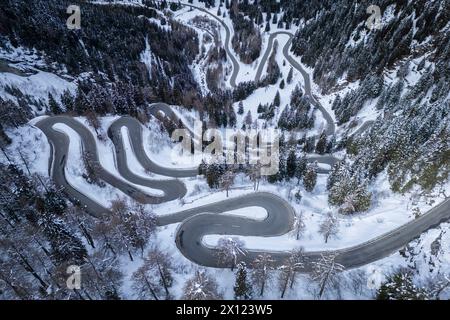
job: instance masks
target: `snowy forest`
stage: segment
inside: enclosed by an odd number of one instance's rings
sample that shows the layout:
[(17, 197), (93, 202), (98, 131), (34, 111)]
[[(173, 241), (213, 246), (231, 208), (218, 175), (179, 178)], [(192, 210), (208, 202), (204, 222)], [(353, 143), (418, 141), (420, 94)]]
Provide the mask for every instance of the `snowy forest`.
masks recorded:
[[(136, 1), (0, 0), (0, 275), (0, 300), (109, 300), (332, 299), (429, 300), (450, 298), (450, 227), (447, 214), (450, 182), (450, 4), (449, 0), (361, 0), (228, 0)], [(180, 143), (171, 138), (176, 129), (190, 129), (198, 121), (202, 130), (215, 129), (248, 133), (259, 130), (276, 130), (280, 133), (278, 172), (264, 177), (260, 163), (232, 164), (216, 149), (217, 164), (193, 157), (194, 147), (179, 151)], [(354, 249), (388, 237), (428, 218), (431, 222), (417, 234), (407, 233), (398, 248), (362, 262), (350, 255)], [(68, 6), (81, 7), (81, 28), (68, 28)], [(381, 15), (377, 29), (367, 28), (370, 5), (380, 9)], [(81, 270), (81, 287), (68, 285), (74, 265)], [(206, 151), (211, 140), (199, 142), (201, 151)], [(195, 224), (207, 230), (194, 235)], [(122, 170), (121, 161), (129, 164)]]

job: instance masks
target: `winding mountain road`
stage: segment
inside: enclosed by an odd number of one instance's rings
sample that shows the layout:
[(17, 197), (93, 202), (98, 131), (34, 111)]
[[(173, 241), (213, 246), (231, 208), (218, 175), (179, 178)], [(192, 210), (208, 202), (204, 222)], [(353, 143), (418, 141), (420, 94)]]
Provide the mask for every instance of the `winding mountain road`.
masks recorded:
[[(55, 183), (63, 188), (71, 199), (82, 204), (92, 215), (99, 217), (110, 212), (108, 208), (103, 207), (81, 191), (71, 186), (67, 181), (65, 174), (65, 166), (68, 155), (69, 137), (52, 126), (58, 123), (65, 124), (74, 130), (82, 140), (83, 150), (91, 162), (95, 162), (98, 177), (141, 203), (161, 203), (181, 198), (186, 194), (186, 189), (180, 180), (152, 180), (135, 175), (129, 170), (125, 153), (121, 128), (126, 127), (130, 133), (129, 138), (136, 157), (142, 166), (149, 171), (173, 177), (197, 176), (196, 170), (183, 170), (166, 168), (156, 164), (149, 159), (144, 150), (141, 125), (137, 120), (127, 117), (119, 118), (109, 127), (108, 134), (114, 144), (116, 151), (117, 168), (122, 177), (132, 183), (163, 190), (165, 195), (161, 198), (145, 194), (134, 186), (116, 177), (103, 168), (98, 160), (98, 153), (94, 136), (81, 122), (66, 116), (56, 116), (37, 121), (36, 126), (42, 130), (47, 137), (52, 147), (49, 171)], [(184, 256), (194, 262), (204, 266), (223, 268), (230, 267), (219, 262), (217, 258), (217, 249), (206, 246), (202, 243), (203, 237), (210, 234), (270, 237), (282, 235), (292, 230), (292, 224), (294, 220), (294, 212), (289, 203), (274, 194), (263, 192), (258, 192), (158, 217), (158, 225), (162, 226), (177, 223), (181, 223), (177, 231), (176, 242), (178, 248)], [(400, 227), (377, 238), (356, 246), (340, 250), (320, 252), (307, 252), (306, 256), (309, 262), (315, 261), (325, 254), (336, 254), (336, 261), (348, 268), (358, 267), (386, 257), (421, 235), (424, 232), (450, 219), (450, 201), (447, 200), (420, 217)], [(223, 214), (228, 211), (256, 206), (263, 207), (267, 212), (267, 217), (262, 221)], [(282, 265), (289, 256), (290, 252), (268, 252), (273, 258), (277, 266)], [(238, 259), (250, 263), (262, 251), (248, 250)], [(308, 262), (302, 272), (309, 272), (312, 264)]]
[(287, 31), (278, 31), (270, 34), (268, 42), (268, 46), (262, 58), (257, 71), (255, 79), (256, 82), (260, 82), (262, 74), (267, 61), (273, 49), (275, 40), (279, 35), (285, 35), (289, 37), (289, 39), (283, 48), (283, 54), (292, 67), (299, 71), (302, 75), (304, 82), (305, 96), (307, 96), (315, 107), (320, 110), (323, 116), (327, 123), (326, 134), (329, 135), (333, 135), (335, 132), (335, 124), (332, 117), (324, 107), (316, 100), (311, 91), (311, 82), (309, 74), (304, 70), (300, 63), (299, 63), (292, 57), (290, 53), (290, 49), (292, 45), (292, 41), (294, 36), (291, 32)]
[[(145, 152), (142, 126), (135, 118), (123, 117), (112, 123), (108, 130), (108, 136), (114, 144), (116, 165), (121, 178), (114, 175), (103, 168), (99, 160), (99, 156), (94, 135), (82, 123), (68, 116), (57, 116), (40, 120), (35, 124), (46, 136), (51, 146), (49, 173), (56, 185), (61, 186), (71, 200), (82, 204), (90, 214), (98, 218), (110, 211), (81, 191), (73, 187), (66, 179), (65, 167), (68, 156), (70, 139), (68, 135), (54, 128), (55, 124), (61, 123), (73, 129), (80, 136), (85, 157), (95, 169), (97, 177), (141, 203), (156, 204), (167, 202), (182, 198), (186, 195), (186, 188), (183, 182), (177, 179), (163, 180), (150, 179), (134, 174), (128, 166), (122, 132), (122, 128), (127, 128), (129, 140), (137, 160), (147, 171), (174, 178), (194, 177), (198, 175), (198, 169), (173, 169), (161, 166), (153, 162)], [(211, 248), (203, 244), (202, 240), (204, 236), (213, 234), (224, 235), (271, 237), (283, 235), (292, 230), (294, 218), (294, 210), (285, 200), (273, 194), (264, 192), (254, 193), (158, 217), (157, 223), (161, 226), (180, 223), (176, 236), (176, 244), (182, 254), (191, 261), (204, 266), (221, 268), (230, 267), (218, 261), (216, 248)], [(309, 262), (318, 260), (322, 255), (336, 254), (336, 261), (348, 268), (358, 267), (386, 257), (421, 235), (424, 232), (450, 219), (450, 200), (446, 200), (425, 214), (401, 227), (362, 244), (342, 250), (306, 253)], [(288, 34), (290, 39), (283, 49), (284, 54), (293, 67), (301, 72), (305, 80), (305, 90), (314, 105), (322, 111), (328, 123), (327, 133), (331, 135), (336, 130), (332, 119), (311, 94), (311, 86), (309, 76), (289, 54), (292, 38), (289, 32), (280, 31), (270, 36), (269, 45), (258, 69), (262, 70), (272, 49), (275, 37), (281, 34)], [(255, 206), (266, 209), (267, 217), (262, 220), (256, 220), (224, 214), (225, 212)], [(229, 49), (230, 31), (224, 22), (206, 10), (189, 4), (182, 4), (207, 13), (216, 18), (227, 29), (226, 49), (235, 67), (230, 82), (232, 86), (236, 86), (236, 78), (239, 72), (239, 65)], [(182, 121), (169, 106), (160, 103), (150, 106), (149, 112), (155, 116), (163, 115), (174, 121)], [(289, 252), (274, 252), (264, 251), (270, 254), (278, 267), (290, 256)], [(248, 249), (239, 259), (250, 264), (261, 251)], [(134, 185), (140, 185), (163, 191), (163, 196), (148, 195)], [(310, 156), (309, 159), (332, 165), (337, 160), (327, 156)], [(302, 272), (311, 272), (311, 263), (307, 263)], [(263, 71), (257, 71), (260, 77)]]

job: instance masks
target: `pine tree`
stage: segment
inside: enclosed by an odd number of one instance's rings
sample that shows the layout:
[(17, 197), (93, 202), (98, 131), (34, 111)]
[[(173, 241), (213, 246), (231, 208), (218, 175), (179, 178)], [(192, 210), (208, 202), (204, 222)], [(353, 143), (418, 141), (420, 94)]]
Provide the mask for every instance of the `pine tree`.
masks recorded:
[[(77, 114), (81, 115), (85, 113), (89, 108), (89, 103), (86, 98), (86, 96), (80, 87), (79, 86), (76, 97), (74, 101), (74, 111), (78, 113)], [(127, 112), (123, 112), (121, 113), (125, 113)]]
[(205, 270), (200, 270), (195, 273), (195, 276), (187, 281), (184, 288), (183, 299), (188, 300), (218, 300), (222, 298), (222, 296), (218, 290), (218, 285), (216, 281), (207, 274)]
[(332, 153), (336, 143), (336, 138), (334, 134), (328, 142), (326, 148), (325, 153)]
[(51, 93), (49, 93), (48, 96), (48, 102), (49, 108), (52, 113), (52, 114), (57, 115), (62, 113), (62, 110), (58, 102), (56, 101)]
[(279, 19), (277, 26), (277, 28), (282, 29), (284, 25), (283, 21), (281, 20), (283, 19)]
[(8, 161), (11, 162), (11, 161), (6, 151), (7, 150), (6, 147), (12, 142), (11, 138), (7, 135), (1, 123), (0, 124), (0, 149), (3, 153)]
[(278, 16), (276, 12), (273, 16), (272, 23), (273, 24), (277, 24), (278, 20)]
[(297, 168), (297, 160), (296, 156), (295, 151), (293, 148), (289, 153), (286, 164), (286, 174), (289, 179), (293, 178), (295, 175)]
[(303, 178), (303, 183), (306, 190), (306, 191), (311, 192), (313, 191), (316, 185), (317, 179), (317, 164), (315, 163), (313, 164), (308, 164), (307, 167), (306, 171)]
[(323, 131), (320, 136), (318, 141), (316, 145), (316, 153), (321, 155), (325, 154), (327, 147), (327, 136), (325, 132), (326, 131)]
[(207, 165), (206, 168), (206, 176), (207, 182), (210, 188), (215, 189), (215, 188), (219, 188), (221, 184), (221, 178), (225, 171), (225, 170), (222, 165), (216, 163), (216, 164)]
[(360, 179), (359, 180), (358, 176), (351, 172), (349, 165), (344, 162), (338, 162), (333, 168), (327, 182), (327, 189), (329, 190), (328, 199), (329, 204), (335, 206), (340, 206), (340, 213), (349, 214), (357, 212), (362, 212), (366, 211), (370, 208), (372, 195), (368, 190), (368, 182)]
[(310, 153), (314, 151), (315, 147), (315, 137), (313, 136), (309, 137), (308, 137), (305, 142), (304, 148), (303, 148), (305, 153)]
[(70, 91), (69, 90), (65, 90), (61, 96), (61, 101), (67, 112), (68, 111), (73, 111), (75, 107), (74, 104), (74, 98)]
[(252, 288), (250, 282), (247, 277), (248, 273), (247, 268), (244, 262), (242, 262), (238, 264), (237, 268), (236, 277), (236, 281), (234, 287), (234, 296), (236, 300), (251, 300), (253, 295)]
[(279, 163), (279, 169), (277, 175), (277, 180), (280, 182), (286, 179), (287, 177), (287, 173), (286, 160), (285, 153), (280, 148)]
[(250, 111), (249, 110), (244, 120), (244, 125), (245, 123), (246, 128), (250, 128), (250, 125), (251, 127), (253, 121), (252, 119), (252, 115)]
[(281, 82), (280, 81), (280, 86), (279, 86), (282, 91), (285, 87), (285, 81), (283, 78)]
[[(50, 199), (46, 199), (47, 205), (45, 205), (46, 209), (40, 216), (39, 223), (50, 244), (51, 250), (51, 257), (57, 263), (65, 263), (78, 265), (82, 265), (87, 254), (87, 251), (81, 240), (70, 229), (62, 219), (58, 217), (57, 212), (61, 205), (61, 201), (56, 199)], [(54, 200), (55, 200), (59, 203), (54, 203)], [(51, 210), (49, 206), (53, 206)]]
[(257, 113), (264, 113), (267, 109), (267, 105), (265, 105), (263, 106), (260, 102), (257, 108)]

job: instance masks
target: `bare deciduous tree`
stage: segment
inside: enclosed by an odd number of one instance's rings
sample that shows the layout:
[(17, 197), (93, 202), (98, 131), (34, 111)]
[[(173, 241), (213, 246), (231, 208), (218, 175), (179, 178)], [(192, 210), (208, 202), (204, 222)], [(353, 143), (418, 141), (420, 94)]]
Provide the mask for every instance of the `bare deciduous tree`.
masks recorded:
[(254, 284), (258, 287), (260, 292), (260, 296), (264, 295), (265, 286), (267, 282), (271, 277), (270, 271), (274, 269), (273, 265), (274, 261), (270, 255), (266, 253), (261, 253), (263, 254), (258, 255), (256, 259), (254, 260), (253, 265), (253, 270), (252, 277)]
[(303, 211), (300, 211), (295, 213), (294, 226), (294, 233), (296, 240), (299, 240), (302, 236), (306, 228), (304, 221), (303, 215)]
[(231, 267), (232, 272), (238, 261), (238, 257), (241, 255), (245, 255), (244, 242), (237, 238), (224, 237), (226, 238), (220, 238), (218, 243), (217, 256), (220, 264)]
[(251, 166), (248, 173), (251, 181), (252, 181), (254, 185), (253, 187), (256, 192), (259, 188), (259, 184), (261, 179), (261, 170), (262, 166), (260, 162), (258, 160), (258, 163)]
[(74, 206), (68, 208), (66, 216), (68, 222), (74, 229), (78, 229), (89, 245), (94, 249), (96, 248), (94, 238), (92, 231), (94, 228), (96, 223), (95, 219), (91, 216), (82, 208)]
[(425, 281), (425, 285), (424, 285), (427, 291), (428, 292), (429, 292), (432, 297), (436, 299), (440, 299), (440, 295), (445, 291), (447, 291), (450, 287), (450, 275), (446, 274), (439, 274), (436, 276), (430, 277)]
[(98, 138), (99, 137), (101, 136), (99, 130), (101, 127), (101, 122), (94, 110), (89, 110), (85, 112), (85, 116), (88, 123), (95, 131)]
[(101, 187), (105, 187), (105, 183), (98, 177), (97, 172), (98, 172), (102, 169), (100, 164), (98, 161), (94, 160), (93, 159), (92, 155), (88, 152), (84, 152), (82, 155), (82, 159), (85, 167), (86, 173), (82, 175), (86, 180), (87, 182), (91, 184), (95, 184)]
[(340, 264), (335, 261), (337, 254), (331, 253), (329, 254), (322, 254), (320, 259), (318, 261), (312, 262), (313, 266), (312, 279), (318, 282), (319, 286), (319, 298), (322, 296), (327, 286), (334, 284), (337, 280), (338, 273), (344, 270), (344, 266)]
[(362, 270), (354, 270), (348, 273), (349, 283), (350, 288), (356, 296), (357, 295), (362, 295), (367, 288), (368, 286), (368, 276), (366, 272)]
[(134, 250), (139, 249), (143, 254), (144, 247), (148, 242), (156, 227), (156, 219), (153, 213), (146, 211), (144, 207), (140, 205), (130, 207), (124, 199), (113, 200), (111, 207), (111, 212), (107, 214), (96, 224), (94, 232), (95, 236), (99, 237), (101, 243), (105, 250), (109, 251), (115, 255), (122, 252), (126, 252), (129, 256), (130, 260), (134, 261), (133, 254)]
[(141, 267), (132, 275), (133, 287), (140, 299), (147, 299), (152, 298), (158, 301), (163, 291), (165, 292), (165, 298), (168, 299), (170, 298), (169, 288), (172, 284), (173, 279), (171, 273), (173, 270), (173, 265), (171, 257), (168, 254), (161, 251), (156, 247), (155, 247), (150, 250)]
[(124, 274), (120, 270), (119, 260), (115, 257), (108, 256), (106, 252), (102, 250), (97, 250), (86, 259), (87, 263), (81, 268), (82, 280), (81, 292), (88, 300), (105, 299), (120, 299), (119, 287), (121, 287)]

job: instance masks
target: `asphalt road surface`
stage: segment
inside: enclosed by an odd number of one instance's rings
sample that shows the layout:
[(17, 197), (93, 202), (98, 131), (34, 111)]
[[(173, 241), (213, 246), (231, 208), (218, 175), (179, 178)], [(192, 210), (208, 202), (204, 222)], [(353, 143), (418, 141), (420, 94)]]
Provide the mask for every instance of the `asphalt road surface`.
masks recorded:
[[(82, 204), (92, 216), (100, 217), (110, 211), (89, 196), (70, 185), (65, 176), (65, 168), (70, 140), (67, 135), (54, 129), (53, 124), (63, 123), (77, 132), (81, 139), (85, 157), (95, 169), (98, 178), (127, 194), (140, 203), (155, 204), (167, 202), (182, 198), (186, 195), (186, 186), (180, 181), (175, 179), (167, 180), (148, 179), (135, 174), (128, 168), (121, 128), (126, 127), (129, 132), (130, 143), (138, 161), (147, 171), (174, 178), (195, 177), (198, 173), (197, 169), (182, 170), (164, 167), (155, 163), (146, 155), (143, 145), (142, 125), (136, 120), (128, 117), (121, 118), (114, 122), (108, 130), (108, 135), (115, 147), (116, 165), (122, 179), (110, 173), (101, 166), (95, 140), (91, 132), (75, 119), (65, 116), (44, 118), (35, 125), (44, 132), (51, 146), (50, 174), (55, 183), (63, 188), (71, 200)], [(231, 267), (218, 262), (216, 249), (205, 246), (202, 242), (203, 236), (212, 234), (267, 237), (280, 236), (293, 230), (294, 212), (289, 203), (274, 194), (261, 192), (251, 194), (214, 203), (192, 209), (160, 216), (157, 221), (160, 226), (179, 223), (176, 238), (177, 247), (187, 259), (204, 266), (224, 268)], [(335, 251), (313, 252), (306, 252), (307, 261), (312, 262), (324, 255), (332, 254), (336, 256), (336, 261), (348, 268), (358, 267), (386, 257), (403, 247), (426, 231), (448, 220), (450, 216), (450, 201), (446, 200), (419, 218), (377, 238), (353, 247)], [(331, 117), (311, 93), (311, 84), (309, 76), (301, 66), (289, 53), (293, 35), (286, 31), (272, 33), (269, 39), (269, 45), (260, 63), (257, 78), (261, 77), (262, 71), (273, 47), (274, 39), (281, 34), (286, 34), (291, 38), (282, 50), (289, 63), (301, 73), (305, 80), (305, 93), (311, 100), (314, 106), (321, 110), (328, 124), (326, 131), (329, 136), (335, 133), (335, 125)], [(225, 49), (233, 64), (233, 72), (229, 83), (235, 88), (239, 68), (239, 64), (229, 48), (231, 33), (226, 24), (219, 18), (202, 8), (187, 4), (183, 4), (211, 15), (226, 29)], [(237, 216), (225, 215), (225, 211), (257, 206), (267, 210), (267, 217), (260, 221)], [(163, 115), (177, 122), (181, 121), (168, 105), (160, 103), (150, 106), (150, 113), (157, 117)], [(282, 265), (289, 256), (290, 252), (274, 252), (264, 251), (271, 254), (277, 266)], [(338, 160), (330, 155), (318, 156), (308, 156), (309, 161), (316, 161), (332, 165)], [(239, 259), (250, 264), (261, 251), (248, 249)], [(163, 196), (149, 195), (132, 185), (140, 185), (163, 191)], [(309, 272), (312, 264), (308, 262), (302, 272)], [(371, 124), (366, 124), (358, 132), (363, 131)]]
[[(290, 53), (289, 51), (291, 46), (294, 35), (288, 31), (278, 31), (270, 34), (268, 46), (259, 64), (255, 78), (255, 82), (259, 82), (265, 66), (272, 50), (275, 38), (280, 35), (285, 35), (289, 36), (289, 40), (283, 48), (283, 54), (289, 63), (302, 74), (304, 81), (305, 95), (310, 99), (313, 106), (320, 110), (327, 123), (327, 126), (325, 131), (327, 135), (332, 135), (335, 133), (336, 127), (332, 117), (328, 112), (319, 102), (314, 96), (311, 91), (311, 81), (309, 75)], [(219, 17), (205, 9), (194, 5), (184, 3), (176, 2), (178, 4), (195, 9), (207, 14), (219, 22), (226, 31), (225, 48), (226, 52), (232, 63), (233, 67), (233, 71), (230, 80), (230, 84), (233, 88), (237, 86), (236, 80), (239, 74), (240, 66), (230, 47), (230, 43), (232, 35), (231, 31), (224, 21)], [(358, 134), (369, 128), (371, 123), (367, 123), (359, 130)]]
[[(145, 153), (142, 143), (142, 125), (128, 117), (120, 119), (113, 123), (108, 132), (116, 148), (117, 167), (124, 180), (114, 177), (100, 165), (94, 137), (91, 132), (76, 120), (65, 116), (42, 119), (35, 125), (44, 132), (52, 146), (50, 172), (55, 183), (62, 187), (72, 200), (81, 203), (94, 216), (99, 217), (110, 212), (81, 191), (74, 188), (67, 182), (65, 175), (65, 164), (68, 156), (69, 136), (52, 128), (55, 123), (63, 123), (77, 132), (82, 140), (83, 150), (91, 162), (96, 162), (97, 176), (107, 183), (121, 190), (141, 203), (161, 203), (184, 197), (186, 190), (183, 183), (177, 180), (152, 180), (136, 176), (129, 170), (123, 150), (123, 142), (120, 128), (124, 126), (129, 130), (134, 151), (142, 165), (149, 171), (155, 170), (160, 174), (176, 177), (184, 177), (198, 174), (195, 170), (180, 170), (161, 167), (152, 162)], [(176, 240), (177, 247), (185, 257), (196, 263), (204, 266), (224, 268), (229, 266), (219, 263), (216, 249), (205, 246), (202, 242), (203, 237), (209, 234), (272, 237), (282, 235), (292, 230), (294, 211), (287, 201), (271, 193), (257, 192), (251, 194), (214, 203), (192, 209), (161, 216), (157, 220), (159, 226), (181, 223), (177, 231)], [(306, 256), (309, 262), (319, 259), (322, 255), (336, 254), (336, 261), (348, 268), (358, 267), (386, 257), (421, 235), (424, 232), (450, 219), (450, 202), (447, 200), (419, 218), (397, 229), (362, 244), (341, 250), (320, 252), (307, 252)], [(267, 217), (261, 221), (235, 216), (225, 215), (224, 212), (258, 205), (267, 211)], [(123, 180), (129, 181), (133, 183), (163, 190), (165, 194), (162, 198), (148, 195)], [(279, 267), (289, 256), (289, 252), (268, 252)], [(250, 263), (262, 251), (248, 250), (238, 259)], [(307, 263), (303, 272), (310, 271), (312, 263)]]

